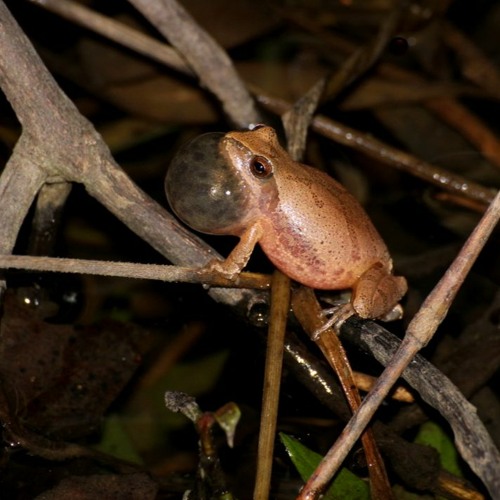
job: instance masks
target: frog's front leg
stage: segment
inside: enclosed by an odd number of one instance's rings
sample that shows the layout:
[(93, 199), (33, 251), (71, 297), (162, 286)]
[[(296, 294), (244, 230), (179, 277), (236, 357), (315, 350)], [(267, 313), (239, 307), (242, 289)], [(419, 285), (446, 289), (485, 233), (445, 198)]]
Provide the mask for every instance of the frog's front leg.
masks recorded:
[(242, 270), (246, 266), (257, 243), (263, 235), (263, 230), (260, 222), (252, 224), (241, 234), (239, 242), (226, 259), (222, 261), (217, 259), (211, 261), (201, 269), (204, 271), (210, 271), (218, 273), (227, 278), (233, 280)]

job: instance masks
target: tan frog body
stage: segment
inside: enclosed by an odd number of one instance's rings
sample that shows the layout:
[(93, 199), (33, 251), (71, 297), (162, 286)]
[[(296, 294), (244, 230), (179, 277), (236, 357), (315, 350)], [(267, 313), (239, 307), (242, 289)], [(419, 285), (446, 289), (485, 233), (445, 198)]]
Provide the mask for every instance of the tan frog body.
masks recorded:
[(392, 275), (392, 261), (386, 246), (358, 201), (342, 186), (326, 174), (314, 168), (295, 162), (280, 145), (274, 129), (266, 126), (258, 126), (251, 131), (205, 134), (195, 139), (181, 150), (174, 159), (168, 171), (165, 186), (170, 205), (179, 218), (194, 229), (205, 233), (235, 235), (241, 240), (226, 260), (213, 262), (210, 266), (231, 278), (244, 269), (257, 242), (276, 267), (291, 278), (312, 288), (333, 290), (352, 289), (351, 305), (355, 312), (363, 318), (379, 318), (390, 314), (407, 290), (406, 279)]

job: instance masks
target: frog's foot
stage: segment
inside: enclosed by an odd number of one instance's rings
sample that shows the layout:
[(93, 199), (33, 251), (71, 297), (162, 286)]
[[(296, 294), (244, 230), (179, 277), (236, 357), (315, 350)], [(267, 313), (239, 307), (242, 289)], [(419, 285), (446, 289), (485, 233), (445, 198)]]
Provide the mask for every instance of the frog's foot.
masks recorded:
[(214, 259), (198, 270), (199, 273), (213, 273), (221, 276), (225, 278), (230, 280), (234, 280), (238, 275), (241, 271), (240, 267), (234, 264), (235, 263), (227, 260), (229, 259), (224, 260)]
[(401, 316), (402, 312), (397, 305), (407, 290), (407, 283), (405, 278), (393, 275), (384, 267), (379, 263), (373, 266), (363, 273), (353, 288), (353, 296), (352, 301), (354, 309), (359, 316), (364, 319), (397, 319)]
[(351, 303), (349, 302), (347, 303), (342, 303), (331, 308), (325, 309), (322, 312), (324, 316), (330, 316), (326, 322), (319, 328), (313, 332), (312, 336), (311, 336), (314, 341), (317, 341), (320, 335), (328, 329), (332, 327), (338, 335), (340, 328), (345, 321), (356, 313)]

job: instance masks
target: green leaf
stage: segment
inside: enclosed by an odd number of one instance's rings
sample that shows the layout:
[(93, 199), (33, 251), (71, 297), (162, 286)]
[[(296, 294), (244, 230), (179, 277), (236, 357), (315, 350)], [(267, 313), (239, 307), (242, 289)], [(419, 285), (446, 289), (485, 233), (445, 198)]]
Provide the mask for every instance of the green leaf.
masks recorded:
[(219, 425), (223, 430), (225, 432), (228, 445), (232, 448), (234, 444), (234, 438), (236, 430), (237, 425), (241, 417), (241, 411), (237, 405), (233, 401), (225, 405), (219, 409), (214, 413), (214, 416)]
[[(330, 487), (322, 498), (325, 500), (369, 500), (370, 496), (369, 487), (367, 483), (343, 467), (335, 477)], [(322, 458), (318, 453), (312, 451), (293, 438), (283, 433), (280, 433), (280, 438), (285, 447), (287, 452), (305, 483), (319, 464)]]
[(459, 455), (452, 440), (442, 427), (435, 423), (430, 421), (429, 421), (421, 425), (421, 426), (415, 440), (416, 443), (430, 446), (434, 448), (438, 451), (442, 468), (451, 473), (459, 477), (463, 476), (459, 460)]

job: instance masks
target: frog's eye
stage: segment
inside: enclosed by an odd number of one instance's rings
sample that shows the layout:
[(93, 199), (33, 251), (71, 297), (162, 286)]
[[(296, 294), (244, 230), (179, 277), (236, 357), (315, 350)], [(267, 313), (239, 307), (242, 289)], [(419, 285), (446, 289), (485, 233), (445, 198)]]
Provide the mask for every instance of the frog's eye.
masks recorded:
[(262, 156), (254, 156), (250, 162), (250, 170), (255, 177), (263, 179), (268, 177), (272, 175), (273, 171), (272, 165), (270, 161), (266, 158)]

